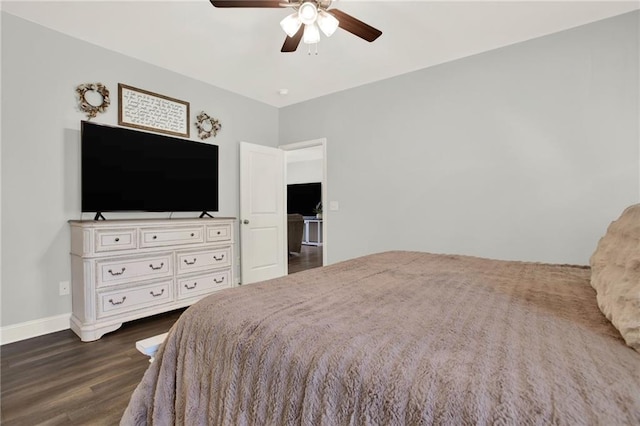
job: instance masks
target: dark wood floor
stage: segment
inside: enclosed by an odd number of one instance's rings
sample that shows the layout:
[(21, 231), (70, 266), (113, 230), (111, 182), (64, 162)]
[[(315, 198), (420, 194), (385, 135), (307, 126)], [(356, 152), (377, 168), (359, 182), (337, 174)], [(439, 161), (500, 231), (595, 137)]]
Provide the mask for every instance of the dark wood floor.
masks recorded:
[(118, 331), (108, 334), (96, 342), (83, 343), (70, 329), (2, 346), (0, 350), (1, 368), (0, 418), (3, 426), (20, 425), (117, 425), (133, 391), (149, 364), (148, 358), (135, 349), (135, 342), (167, 331), (184, 309), (124, 324)]
[[(94, 342), (83, 343), (70, 329), (2, 346), (0, 350), (1, 361), (0, 366), (0, 421), (3, 426), (68, 425), (117, 425), (134, 389), (140, 381), (149, 364), (148, 358), (135, 350), (135, 342), (167, 331), (184, 310), (179, 310), (125, 324), (118, 330)], [(301, 253), (289, 257), (289, 274), (322, 266), (322, 247), (303, 246)]]
[(322, 246), (316, 246), (302, 245), (301, 254), (294, 253), (289, 255), (288, 266), (289, 274), (290, 274), (322, 266), (323, 262), (322, 255)]

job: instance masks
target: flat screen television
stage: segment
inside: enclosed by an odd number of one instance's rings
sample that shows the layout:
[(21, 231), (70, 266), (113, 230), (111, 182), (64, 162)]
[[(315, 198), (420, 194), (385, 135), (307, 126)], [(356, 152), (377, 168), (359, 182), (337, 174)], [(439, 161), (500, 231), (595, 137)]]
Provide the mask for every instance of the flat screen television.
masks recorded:
[(318, 204), (322, 200), (321, 191), (321, 183), (305, 183), (303, 184), (291, 184), (287, 185), (287, 210), (288, 214), (298, 213), (304, 216), (316, 216), (314, 210)]
[(218, 170), (218, 146), (204, 143), (83, 121), (81, 125), (81, 178), (82, 212), (115, 212), (138, 211), (161, 212), (218, 212), (219, 175)]

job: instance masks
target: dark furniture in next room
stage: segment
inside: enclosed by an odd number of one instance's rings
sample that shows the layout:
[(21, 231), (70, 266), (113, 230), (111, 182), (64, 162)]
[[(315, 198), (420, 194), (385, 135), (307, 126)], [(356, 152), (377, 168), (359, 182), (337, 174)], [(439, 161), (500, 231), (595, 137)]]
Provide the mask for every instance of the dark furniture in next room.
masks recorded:
[(300, 214), (288, 214), (288, 226), (287, 230), (288, 240), (288, 253), (293, 253), (291, 252), (300, 253), (301, 251), (301, 247), (302, 243), (304, 222), (304, 217)]

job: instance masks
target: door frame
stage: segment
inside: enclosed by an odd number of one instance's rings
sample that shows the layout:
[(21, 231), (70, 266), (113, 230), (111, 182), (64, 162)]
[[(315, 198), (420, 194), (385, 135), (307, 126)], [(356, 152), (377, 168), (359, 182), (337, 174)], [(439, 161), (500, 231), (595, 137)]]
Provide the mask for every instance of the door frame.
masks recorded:
[[(327, 234), (329, 215), (328, 216), (329, 204), (327, 196), (327, 138), (320, 138), (318, 139), (310, 140), (287, 144), (278, 146), (278, 148), (284, 151), (290, 151), (319, 146), (322, 146), (322, 167), (323, 175), (321, 185), (321, 198), (323, 210), (322, 217), (322, 242), (322, 257), (323, 266), (327, 266), (328, 241)], [(284, 207), (286, 212), (287, 200), (287, 193), (286, 189), (287, 181), (287, 164), (285, 158), (284, 177), (285, 182), (284, 201)], [(286, 274), (288, 274), (288, 261), (285, 268)]]

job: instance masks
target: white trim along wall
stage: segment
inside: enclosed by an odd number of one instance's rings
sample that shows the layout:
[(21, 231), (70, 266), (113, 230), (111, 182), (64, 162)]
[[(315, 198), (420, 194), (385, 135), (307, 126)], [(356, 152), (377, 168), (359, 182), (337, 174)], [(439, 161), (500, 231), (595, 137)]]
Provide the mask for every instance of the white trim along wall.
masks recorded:
[(6, 326), (0, 328), (0, 345), (11, 343), (47, 334), (65, 330), (70, 328), (70, 321), (71, 313), (68, 313), (54, 316)]

